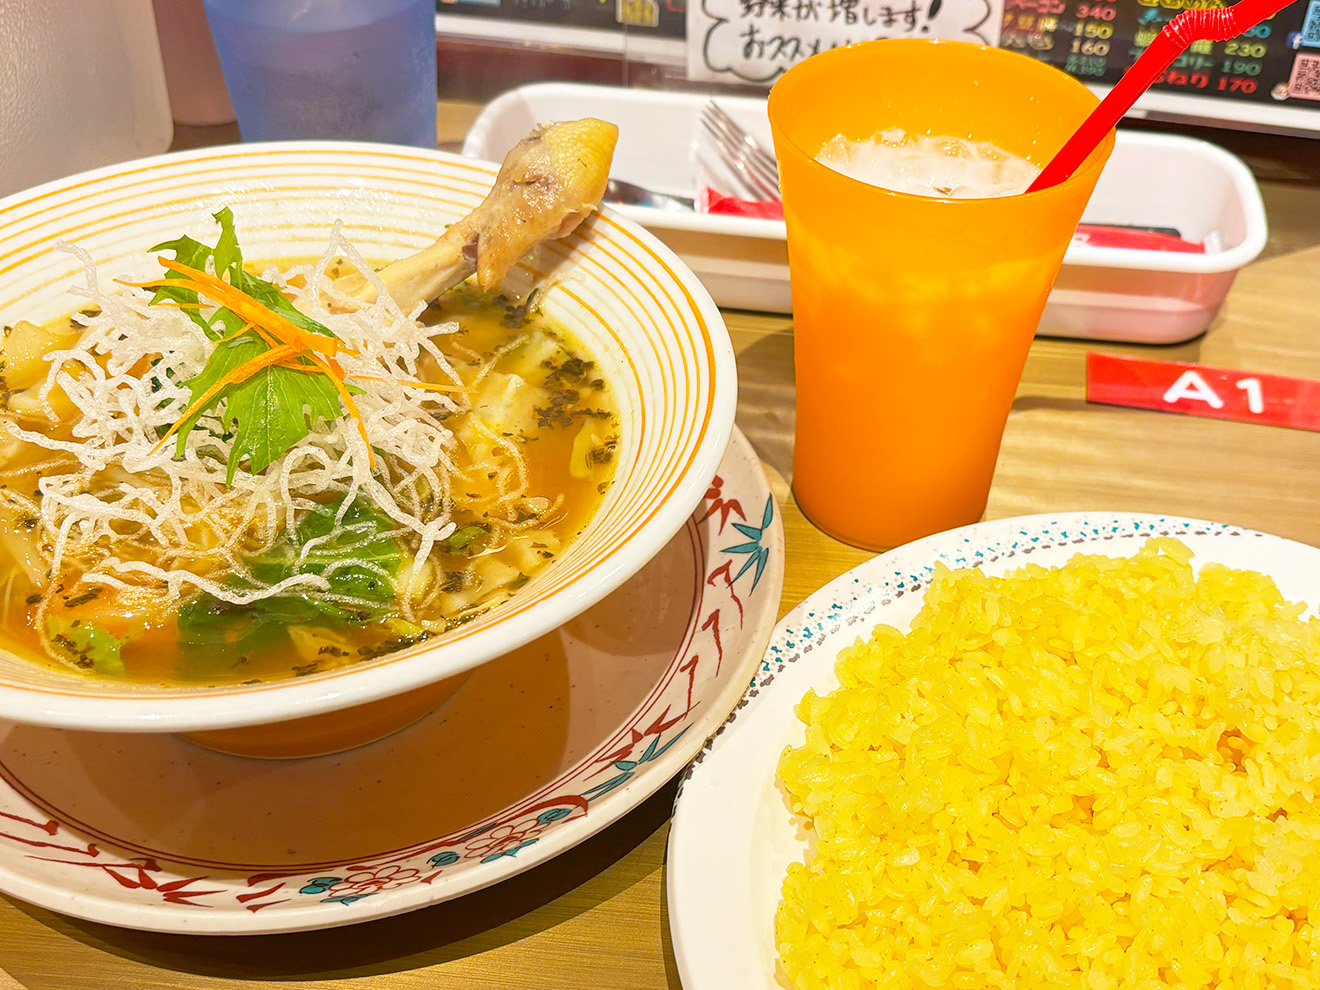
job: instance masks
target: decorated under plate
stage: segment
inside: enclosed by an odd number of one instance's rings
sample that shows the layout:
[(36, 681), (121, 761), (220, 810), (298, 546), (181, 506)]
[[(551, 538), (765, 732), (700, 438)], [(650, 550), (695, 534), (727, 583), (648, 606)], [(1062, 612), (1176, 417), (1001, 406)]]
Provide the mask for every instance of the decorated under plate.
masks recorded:
[(787, 865), (805, 859), (808, 841), (800, 820), (791, 815), (775, 775), (783, 748), (801, 744), (806, 734), (793, 709), (809, 689), (823, 694), (839, 686), (833, 670), (838, 652), (883, 623), (906, 630), (920, 607), (937, 560), (952, 569), (975, 566), (994, 576), (1030, 563), (1057, 567), (1078, 553), (1130, 556), (1151, 536), (1175, 536), (1194, 550), (1193, 567), (1210, 562), (1267, 573), (1287, 599), (1315, 604), (1320, 598), (1320, 549), (1233, 526), (1183, 518), (1133, 514), (1079, 513), (998, 520), (939, 534), (873, 558), (819, 590), (781, 620), (747, 696), (695, 760), (681, 786), (670, 834), (667, 858), (668, 911), (676, 959), (684, 990), (780, 990), (787, 985), (778, 969), (773, 922)]
[(610, 824), (672, 778), (727, 716), (747, 688), (771, 632), (784, 576), (781, 520), (759, 463), (746, 439), (737, 432), (698, 509), (665, 549), (629, 582), (586, 613), (528, 647), (480, 666), (452, 701), (425, 719), (379, 742), (342, 754), (305, 760), (261, 761), (221, 755), (171, 735), (93, 733), (0, 723), (0, 890), (56, 911), (111, 924), (161, 931), (248, 934), (327, 928), (405, 912), (488, 886), (553, 857)]

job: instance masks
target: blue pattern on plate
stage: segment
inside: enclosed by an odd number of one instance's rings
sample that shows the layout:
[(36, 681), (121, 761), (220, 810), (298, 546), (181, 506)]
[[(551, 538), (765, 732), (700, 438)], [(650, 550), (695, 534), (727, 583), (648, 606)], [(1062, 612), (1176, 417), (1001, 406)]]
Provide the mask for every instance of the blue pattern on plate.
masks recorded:
[(762, 545), (764, 536), (774, 520), (774, 501), (772, 496), (767, 496), (760, 525), (754, 526), (743, 523), (734, 522), (733, 526), (749, 540), (734, 546), (722, 548), (722, 552), (732, 554), (744, 554), (748, 557), (732, 580), (737, 581), (750, 567), (755, 567), (752, 583), (753, 591), (759, 582), (768, 560), (770, 552), (769, 548)]

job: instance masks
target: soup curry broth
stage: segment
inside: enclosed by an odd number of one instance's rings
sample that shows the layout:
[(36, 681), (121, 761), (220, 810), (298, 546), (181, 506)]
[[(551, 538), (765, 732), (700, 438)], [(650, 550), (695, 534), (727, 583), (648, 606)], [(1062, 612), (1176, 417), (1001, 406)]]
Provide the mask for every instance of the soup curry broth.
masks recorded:
[[(246, 683), (314, 673), (391, 652), (454, 628), (509, 598), (560, 554), (594, 514), (612, 480), (620, 424), (610, 388), (579, 343), (530, 304), (521, 305), (464, 284), (424, 310), (412, 359), (387, 356), (362, 372), (362, 354), (376, 345), (346, 336), (336, 351), (303, 352), (304, 366), (320, 360), (344, 369), (337, 425), (317, 420), (314, 400), (302, 408), (312, 441), (324, 436), (324, 449), (301, 444), (252, 473), (255, 455), (228, 467), (230, 488), (215, 482), (183, 507), (186, 518), (144, 517), (191, 466), (222, 457), (198, 432), (233, 442), (234, 419), (218, 410), (199, 418), (183, 442), (166, 430), (187, 399), (182, 397), (133, 453), (93, 470), (68, 451), (81, 433), (78, 407), (67, 397), (96, 373), (65, 356), (112, 303), (103, 287), (84, 311), (41, 327), (23, 322), (5, 328), (3, 433), (0, 437), (0, 645), (24, 657), (93, 674), (143, 682)], [(323, 264), (275, 266), (292, 287), (334, 283), (347, 269), (328, 255)], [(253, 489), (262, 503), (225, 527), (210, 525), (206, 501), (228, 508), (234, 488)], [(57, 498), (69, 503), (94, 498), (91, 515), (124, 506), (119, 518), (72, 523), (49, 503)], [(136, 361), (138, 377), (173, 378), (160, 355), (144, 353)], [(313, 492), (294, 470), (310, 460), (331, 483)], [(153, 529), (174, 541), (183, 529), (184, 544), (165, 553), (151, 543)], [(177, 474), (167, 477), (142, 454), (148, 440), (159, 446), (156, 457)], [(317, 370), (290, 364), (288, 380), (305, 387)], [(422, 447), (385, 443), (410, 430), (427, 438)], [(72, 549), (80, 526), (102, 530), (85, 548)], [(116, 358), (92, 348), (93, 359), (114, 378)], [(109, 554), (118, 565), (88, 564), (87, 553)], [(214, 333), (210, 345), (221, 352), (231, 334)], [(435, 465), (409, 458), (409, 449), (427, 451)], [(406, 397), (382, 408), (377, 392)], [(179, 580), (178, 568), (197, 572), (198, 581)], [(135, 494), (118, 494), (135, 471)], [(66, 385), (51, 385), (63, 362)]]

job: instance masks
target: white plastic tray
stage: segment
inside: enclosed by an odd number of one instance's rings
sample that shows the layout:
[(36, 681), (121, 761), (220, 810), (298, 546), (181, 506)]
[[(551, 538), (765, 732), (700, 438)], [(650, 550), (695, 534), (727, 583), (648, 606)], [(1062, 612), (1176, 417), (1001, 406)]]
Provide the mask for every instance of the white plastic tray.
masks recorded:
[[(1264, 209), (1255, 179), (1241, 159), (1212, 144), (1187, 137), (1119, 131), (1116, 146), (1083, 218), (1086, 222), (1176, 228), (1184, 238), (1214, 245), (1204, 255), (1072, 244), (1040, 324), (1041, 334), (1117, 341), (1168, 343), (1189, 339), (1208, 328), (1239, 269), (1259, 255), (1268, 235)], [(473, 157), (498, 160), (537, 123), (589, 116), (610, 120), (621, 127), (613, 175), (661, 191), (692, 196), (696, 185), (692, 154), (699, 112), (708, 95), (562, 83), (542, 83), (511, 90), (486, 106), (467, 135), (462, 152)], [(783, 224), (776, 221), (618, 206), (617, 210), (653, 231), (691, 267), (721, 306), (776, 312), (792, 312)], [(720, 96), (719, 103), (769, 148), (770, 137), (764, 98)]]

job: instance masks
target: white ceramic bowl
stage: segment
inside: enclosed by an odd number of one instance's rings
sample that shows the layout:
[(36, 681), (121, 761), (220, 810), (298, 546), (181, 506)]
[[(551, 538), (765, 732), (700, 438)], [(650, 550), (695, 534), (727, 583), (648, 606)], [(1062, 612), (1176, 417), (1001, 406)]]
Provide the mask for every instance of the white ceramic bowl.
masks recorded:
[[(401, 694), (461, 673), (561, 625), (619, 586), (660, 550), (688, 518), (714, 475), (731, 434), (737, 390), (732, 349), (719, 312), (697, 279), (665, 246), (638, 226), (607, 211), (592, 216), (578, 231), (521, 263), (509, 278), (526, 283), (554, 270), (542, 309), (576, 335), (599, 362), (619, 397), (622, 434), (616, 479), (595, 519), (563, 555), (509, 602), (452, 632), (403, 652), (323, 674), (253, 686), (178, 688), (108, 684), (48, 669), (0, 651), (0, 718), (79, 729), (174, 732), (257, 725), (327, 712)], [(61, 240), (89, 250), (103, 278), (146, 269), (148, 248), (186, 232), (205, 240), (214, 234), (213, 212), (230, 206), (247, 257), (273, 259), (312, 256), (324, 249), (332, 223), (341, 219), (351, 241), (372, 262), (386, 262), (422, 247), (482, 199), (497, 170), (487, 163), (414, 148), (334, 142), (300, 142), (215, 148), (160, 156), (85, 173), (0, 199), (0, 324), (55, 318), (81, 304), (66, 291), (81, 268), (75, 256), (52, 249)]]

